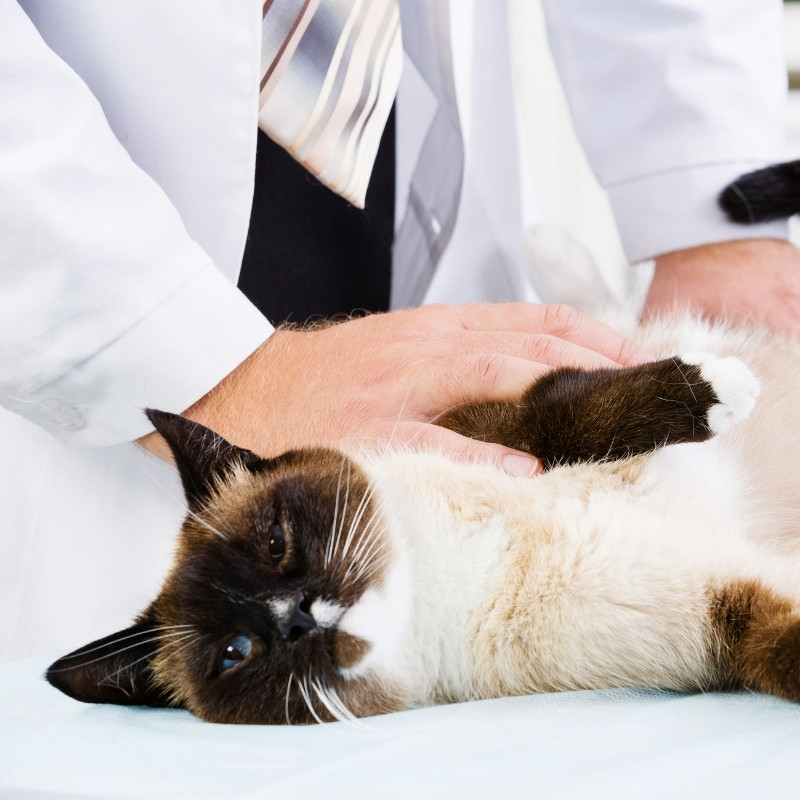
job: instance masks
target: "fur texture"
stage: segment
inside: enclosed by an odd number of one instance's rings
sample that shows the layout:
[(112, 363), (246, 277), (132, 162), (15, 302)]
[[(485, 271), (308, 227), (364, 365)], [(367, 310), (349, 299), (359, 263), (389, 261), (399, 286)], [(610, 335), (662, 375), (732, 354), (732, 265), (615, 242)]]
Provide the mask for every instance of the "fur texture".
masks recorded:
[[(61, 658), (48, 669), (47, 680), (80, 701), (182, 706), (208, 721), (253, 723), (307, 722), (354, 718), (416, 705), (544, 691), (645, 686), (702, 691), (746, 687), (800, 702), (800, 433), (795, 406), (800, 395), (800, 343), (759, 332), (711, 326), (686, 316), (624, 331), (663, 359), (626, 370), (555, 369), (513, 402), (475, 404), (454, 410), (439, 423), (463, 434), (509, 445), (541, 457), (548, 471), (537, 479), (512, 479), (487, 466), (455, 464), (435, 453), (301, 451), (267, 461), (176, 415), (151, 410), (149, 417), (170, 445), (181, 473), (188, 507), (173, 568), (159, 595), (132, 626)], [(723, 192), (719, 203), (736, 221), (753, 222), (800, 212), (800, 161), (745, 175)]]
[(435, 453), (299, 451), (266, 462), (181, 417), (152, 411), (151, 418), (175, 451), (189, 505), (173, 569), (158, 597), (131, 628), (59, 659), (48, 671), (49, 681), (81, 701), (182, 705), (206, 720), (253, 723), (310, 722), (369, 715), (423, 704), (555, 690), (644, 686), (699, 690), (744, 686), (800, 701), (800, 635), (797, 526), (800, 515), (800, 446), (793, 399), (800, 396), (800, 346), (795, 342), (681, 318), (628, 332), (665, 359), (643, 367), (590, 373), (562, 369), (535, 385), (517, 403), (476, 405), (454, 411), (444, 425), (547, 455), (547, 473), (530, 480), (510, 478), (488, 466), (455, 464)]

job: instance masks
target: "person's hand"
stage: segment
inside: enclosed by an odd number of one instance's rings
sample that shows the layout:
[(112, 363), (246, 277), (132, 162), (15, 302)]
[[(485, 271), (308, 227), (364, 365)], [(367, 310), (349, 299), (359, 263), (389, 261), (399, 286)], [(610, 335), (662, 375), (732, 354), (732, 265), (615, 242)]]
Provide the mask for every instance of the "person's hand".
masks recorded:
[(753, 239), (706, 245), (657, 257), (654, 277), (647, 296), (644, 312), (645, 317), (658, 315), (676, 307), (692, 309), (711, 319), (728, 319), (735, 322), (754, 320), (778, 331), (800, 335), (800, 250), (785, 241), (773, 239)]
[[(555, 365), (568, 364), (590, 368), (632, 364), (649, 360), (648, 354), (601, 323), (563, 305), (497, 304), (493, 305), (432, 306), (365, 317), (318, 329), (281, 329), (207, 395), (184, 412), (186, 416), (214, 430), (233, 443), (266, 457), (303, 446), (326, 445), (343, 447), (397, 442), (417, 449), (433, 445), (457, 460), (490, 460), (513, 474), (535, 474), (540, 464), (529, 456), (499, 445), (471, 440), (432, 424), (442, 413), (467, 400), (498, 399), (517, 396), (534, 380)], [(162, 458), (170, 458), (164, 441), (155, 433), (138, 441)]]

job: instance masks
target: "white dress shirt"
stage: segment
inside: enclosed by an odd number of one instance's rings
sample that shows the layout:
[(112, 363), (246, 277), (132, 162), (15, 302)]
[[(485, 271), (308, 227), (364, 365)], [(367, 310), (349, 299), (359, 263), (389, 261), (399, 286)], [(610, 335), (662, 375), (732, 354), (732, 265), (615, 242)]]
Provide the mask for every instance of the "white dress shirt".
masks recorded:
[[(105, 2), (101, 0), (0, 0), (0, 402), (69, 443), (101, 445), (129, 440), (150, 430), (140, 409), (152, 406), (178, 411), (194, 402), (246, 357), (273, 329), (235, 287), (248, 225), (255, 151), (261, 2), (254, 0)], [(784, 225), (738, 228), (725, 222), (713, 203), (719, 188), (742, 171), (782, 158), (784, 88), (779, 0), (551, 0), (546, 3), (550, 39), (580, 136), (613, 205), (630, 260), (705, 242), (757, 235), (785, 235)], [(418, 300), (536, 300), (536, 277), (524, 254), (520, 167), (504, 8), (493, 0), (442, 1), (431, 15), (440, 21), (434, 37), (450, 37), (452, 78), (463, 147), (463, 170), (454, 229)], [(447, 99), (432, 92), (425, 72), (443, 66), (407, 40), (406, 65), (398, 98), (399, 136), (396, 271), (401, 289), (419, 259), (402, 257), (403, 225), (430, 122)], [(417, 196), (415, 208), (434, 242), (442, 220)], [(411, 36), (415, 2), (402, 3), (404, 34)]]

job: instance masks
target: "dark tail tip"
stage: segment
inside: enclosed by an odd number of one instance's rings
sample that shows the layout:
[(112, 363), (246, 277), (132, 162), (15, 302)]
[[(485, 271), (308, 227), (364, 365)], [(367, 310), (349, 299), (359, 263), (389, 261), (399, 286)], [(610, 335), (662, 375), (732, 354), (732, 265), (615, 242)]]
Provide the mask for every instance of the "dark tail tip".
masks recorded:
[(787, 218), (800, 212), (800, 160), (770, 166), (744, 175), (725, 187), (718, 199), (719, 204), (730, 220), (738, 223), (751, 224)]

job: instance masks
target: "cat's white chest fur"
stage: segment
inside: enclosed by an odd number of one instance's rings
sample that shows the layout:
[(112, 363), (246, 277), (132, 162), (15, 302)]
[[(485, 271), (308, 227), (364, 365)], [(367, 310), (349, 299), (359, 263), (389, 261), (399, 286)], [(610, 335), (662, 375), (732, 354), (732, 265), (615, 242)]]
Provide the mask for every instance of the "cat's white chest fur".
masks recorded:
[(396, 452), (365, 461), (364, 466), (376, 484), (394, 550), (392, 562), (383, 584), (364, 596), (342, 621), (343, 630), (364, 637), (373, 644), (373, 652), (358, 669), (378, 670), (395, 683), (404, 683), (413, 697), (443, 700), (461, 693), (474, 668), (475, 652), (471, 645), (477, 623), (476, 613), (484, 607), (507, 571), (510, 554), (507, 517), (498, 505), (496, 480), (508, 487), (516, 481), (485, 467), (464, 468), (438, 455)]

